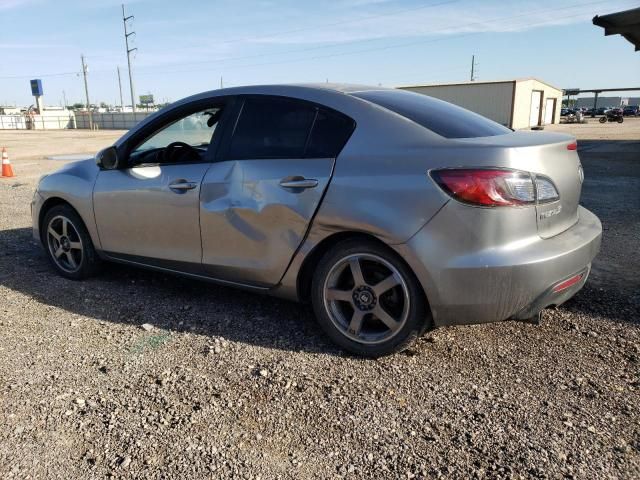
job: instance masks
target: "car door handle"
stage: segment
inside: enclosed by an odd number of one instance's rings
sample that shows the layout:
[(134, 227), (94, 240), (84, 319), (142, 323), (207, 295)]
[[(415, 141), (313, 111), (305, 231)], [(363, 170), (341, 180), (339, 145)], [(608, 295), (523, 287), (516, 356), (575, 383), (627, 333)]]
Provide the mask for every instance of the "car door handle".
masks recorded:
[(309, 179), (299, 176), (292, 177), (286, 177), (280, 181), (280, 186), (284, 188), (300, 189), (315, 188), (318, 184), (318, 180), (314, 179)]
[(169, 188), (177, 193), (182, 193), (188, 190), (194, 189), (198, 186), (198, 182), (191, 182), (184, 180), (178, 180), (169, 184)]

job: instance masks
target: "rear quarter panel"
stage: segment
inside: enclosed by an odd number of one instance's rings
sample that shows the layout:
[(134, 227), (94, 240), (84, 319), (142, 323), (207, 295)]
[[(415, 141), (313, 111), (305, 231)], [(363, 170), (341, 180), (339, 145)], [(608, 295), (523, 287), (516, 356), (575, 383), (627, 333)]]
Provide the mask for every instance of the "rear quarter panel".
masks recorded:
[(346, 230), (373, 234), (386, 243), (392, 244), (405, 242), (417, 231), (447, 202), (449, 198), (428, 178), (428, 170), (435, 165), (441, 165), (448, 153), (445, 140), (401, 116), (375, 106), (364, 105), (365, 112), (356, 118), (357, 127), (346, 146), (337, 158), (333, 177), (311, 228), (329, 232)]

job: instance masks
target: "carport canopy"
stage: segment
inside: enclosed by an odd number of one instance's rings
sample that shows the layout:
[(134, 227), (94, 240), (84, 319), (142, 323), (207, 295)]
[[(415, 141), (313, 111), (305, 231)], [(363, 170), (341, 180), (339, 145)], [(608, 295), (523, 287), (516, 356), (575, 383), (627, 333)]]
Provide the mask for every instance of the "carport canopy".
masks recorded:
[(640, 8), (633, 9), (601, 16), (596, 15), (592, 20), (594, 25), (601, 27), (605, 29), (605, 36), (619, 34), (635, 46), (635, 51), (640, 51)]

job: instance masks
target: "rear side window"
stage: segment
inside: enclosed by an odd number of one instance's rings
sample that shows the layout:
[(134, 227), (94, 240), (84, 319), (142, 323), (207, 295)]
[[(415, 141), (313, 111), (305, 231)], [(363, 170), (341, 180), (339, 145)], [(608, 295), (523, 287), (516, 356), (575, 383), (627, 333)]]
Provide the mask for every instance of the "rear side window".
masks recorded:
[(352, 133), (355, 127), (355, 122), (347, 116), (335, 112), (319, 109), (316, 117), (308, 144), (306, 149), (305, 156), (312, 158), (333, 158), (337, 157)]
[(231, 142), (227, 157), (233, 159), (300, 158), (304, 156), (305, 149), (317, 110), (313, 105), (283, 98), (264, 97), (266, 98), (250, 97), (245, 100)]
[(364, 99), (401, 115), (428, 129), (437, 134), (447, 138), (469, 138), (493, 136), (511, 133), (510, 129), (473, 112), (449, 103), (421, 94), (400, 90), (378, 90), (358, 92), (351, 95)]
[(226, 159), (241, 159), (334, 158), (339, 154), (355, 128), (355, 121), (344, 115), (309, 102), (286, 98), (266, 97), (249, 97), (245, 99), (230, 145)]

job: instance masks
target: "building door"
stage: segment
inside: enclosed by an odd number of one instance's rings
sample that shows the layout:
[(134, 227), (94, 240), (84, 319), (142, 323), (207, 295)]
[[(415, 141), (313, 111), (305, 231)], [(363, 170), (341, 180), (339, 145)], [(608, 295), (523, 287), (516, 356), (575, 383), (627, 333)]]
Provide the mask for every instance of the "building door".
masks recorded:
[(540, 126), (541, 122), (542, 96), (543, 92), (538, 90), (533, 90), (531, 97), (531, 102), (530, 119), (529, 126)]
[(554, 120), (556, 104), (556, 98), (547, 98), (545, 105), (544, 124), (553, 124)]

